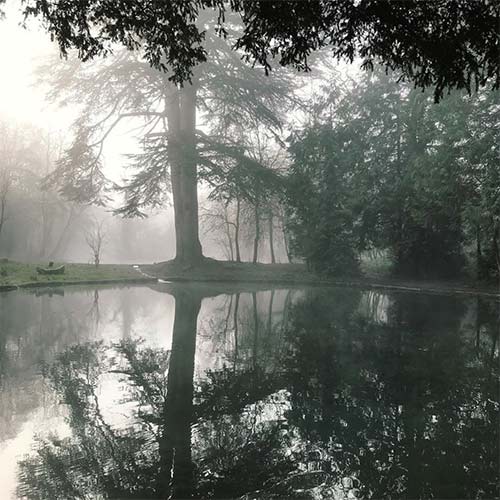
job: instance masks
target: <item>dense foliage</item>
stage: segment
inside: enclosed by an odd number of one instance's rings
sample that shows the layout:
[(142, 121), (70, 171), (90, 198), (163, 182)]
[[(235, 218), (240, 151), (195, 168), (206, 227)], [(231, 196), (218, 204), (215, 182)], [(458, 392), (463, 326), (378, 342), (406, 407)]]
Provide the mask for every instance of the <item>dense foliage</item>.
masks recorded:
[(422, 277), (452, 277), (464, 269), (466, 253), (474, 246), (476, 269), (480, 278), (497, 276), (499, 207), (498, 170), (499, 149), (498, 122), (500, 111), (498, 92), (473, 94), (454, 93), (435, 105), (431, 95), (399, 82), (398, 75), (377, 72), (359, 81), (327, 92), (314, 111), (315, 119), (291, 140), (292, 165), (290, 173), (289, 206), (289, 227), (293, 236), (295, 250), (316, 268), (340, 270), (353, 261), (356, 253), (367, 248), (390, 249), (397, 273)]
[(334, 57), (351, 61), (359, 56), (367, 68), (380, 61), (388, 67), (398, 70), (422, 87), (435, 86), (435, 98), (440, 98), (445, 88), (465, 88), (469, 91), (473, 85), (484, 85), (490, 77), (497, 88), (500, 83), (498, 33), (498, 3), (489, 1), (447, 0), (424, 2), (416, 0), (394, 1), (383, 0), (341, 1), (311, 0), (304, 2), (226, 0), (172, 0), (168, 2), (135, 0), (118, 1), (100, 0), (80, 0), (72, 2), (41, 0), (23, 0), (25, 15), (41, 17), (50, 36), (57, 41), (63, 54), (75, 47), (84, 61), (111, 52), (114, 44), (119, 43), (131, 50), (142, 50), (151, 66), (172, 72), (170, 78), (178, 83), (191, 78), (193, 67), (208, 58), (205, 45), (207, 28), (199, 19), (199, 13), (205, 9), (213, 11), (218, 20), (214, 31), (224, 37), (232, 21), (230, 13), (235, 13), (243, 25), (243, 31), (236, 41), (235, 48), (242, 50), (246, 59), (270, 69), (269, 59), (277, 57), (280, 63), (307, 70), (310, 53), (322, 47), (328, 47)]

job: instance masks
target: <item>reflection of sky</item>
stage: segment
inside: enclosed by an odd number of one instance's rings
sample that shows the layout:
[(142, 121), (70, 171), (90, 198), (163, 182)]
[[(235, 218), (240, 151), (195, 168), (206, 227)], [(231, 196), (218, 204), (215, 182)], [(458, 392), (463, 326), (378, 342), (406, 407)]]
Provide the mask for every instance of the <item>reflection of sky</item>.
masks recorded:
[[(37, 297), (34, 293), (17, 292), (1, 295), (0, 300), (0, 323), (2, 327), (2, 334), (7, 336), (8, 370), (0, 391), (0, 469), (0, 490), (2, 499), (13, 495), (15, 486), (16, 461), (29, 451), (36, 433), (44, 434), (49, 430), (64, 434), (66, 426), (60, 413), (61, 409), (50, 396), (51, 391), (41, 382), (38, 368), (40, 360), (50, 361), (58, 353), (75, 343), (99, 340), (114, 342), (127, 337), (144, 337), (148, 346), (170, 348), (174, 308), (174, 298), (168, 295), (158, 293), (145, 287), (136, 287), (99, 290), (97, 298), (93, 289), (66, 287), (63, 297), (55, 294), (51, 297), (44, 295)], [(123, 392), (115, 377), (107, 377), (99, 389), (99, 397), (103, 404), (103, 414), (117, 425), (123, 424), (130, 409), (125, 406), (117, 407), (112, 402), (122, 398)]]
[[(1, 295), (0, 300), (0, 324), (7, 339), (8, 373), (4, 380), (0, 394), (0, 466), (2, 470), (0, 489), (3, 499), (14, 493), (16, 461), (29, 451), (35, 434), (56, 429), (64, 434), (67, 430), (61, 411), (41, 380), (38, 368), (40, 361), (51, 361), (57, 353), (76, 343), (101, 340), (108, 344), (124, 338), (144, 338), (146, 346), (171, 349), (175, 301), (171, 295), (158, 292), (143, 286), (111, 289), (98, 289), (66, 287), (63, 296), (43, 294), (37, 297), (34, 293), (18, 292)], [(200, 378), (206, 370), (219, 368), (226, 363), (234, 342), (234, 297), (225, 337), (224, 328), (231, 299), (223, 295), (203, 300), (198, 320), (198, 329), (195, 376)], [(124, 425), (131, 416), (131, 405), (115, 405), (124, 396), (123, 385), (118, 383), (118, 376), (105, 376), (99, 389), (99, 399), (104, 416), (116, 425)], [(252, 294), (241, 294), (239, 304), (239, 334), (242, 338), (253, 313)], [(270, 292), (257, 292), (256, 297), (260, 325), (268, 322)], [(282, 315), (287, 292), (279, 289), (273, 295), (272, 321), (277, 322)]]

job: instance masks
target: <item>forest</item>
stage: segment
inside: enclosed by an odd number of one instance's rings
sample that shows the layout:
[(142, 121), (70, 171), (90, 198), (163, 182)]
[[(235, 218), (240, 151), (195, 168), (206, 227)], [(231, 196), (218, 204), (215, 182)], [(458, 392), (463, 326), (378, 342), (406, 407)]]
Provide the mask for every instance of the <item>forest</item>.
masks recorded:
[(500, 3), (491, 0), (0, 0), (0, 401), (0, 498), (27, 500), (120, 499), (423, 499), (499, 499), (500, 443)]
[[(500, 102), (493, 69), (476, 75), (476, 88), (470, 87), (470, 80), (456, 81), (445, 75), (448, 89), (410, 74), (405, 64), (361, 70), (372, 63), (366, 59), (350, 66), (333, 63), (329, 46), (316, 51), (307, 63), (313, 71), (300, 74), (291, 66), (250, 67), (235, 46), (245, 37), (245, 27), (229, 12), (222, 37), (218, 31), (220, 22), (215, 13), (205, 9), (195, 21), (204, 27), (204, 62), (193, 67), (189, 83), (176, 83), (177, 71), (156, 69), (154, 55), (117, 47), (104, 58), (82, 63), (73, 52), (61, 60), (56, 53), (34, 67), (33, 76), (52, 106), (71, 110), (72, 122), (69, 132), (45, 130), (35, 125), (2, 118), (0, 193), (0, 255), (15, 261), (95, 262), (95, 239), (100, 240), (98, 261), (126, 263), (162, 261), (172, 258), (184, 268), (203, 265), (205, 256), (233, 262), (270, 263), (304, 263), (309, 271), (322, 276), (358, 276), (373, 272), (400, 279), (453, 280), (471, 283), (497, 283), (500, 266), (499, 144)], [(26, 15), (45, 15), (55, 30), (62, 29), (41, 6), (26, 7)]]

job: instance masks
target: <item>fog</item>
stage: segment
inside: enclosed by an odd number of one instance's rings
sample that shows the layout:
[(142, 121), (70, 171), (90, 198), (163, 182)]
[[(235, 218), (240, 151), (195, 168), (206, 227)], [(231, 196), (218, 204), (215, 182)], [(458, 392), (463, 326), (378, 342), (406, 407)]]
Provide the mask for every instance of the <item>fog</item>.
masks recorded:
[[(0, 151), (7, 177), (0, 188), (4, 194), (5, 204), (0, 231), (0, 257), (18, 261), (33, 262), (52, 260), (63, 262), (92, 262), (92, 256), (85, 237), (97, 222), (102, 223), (105, 235), (101, 259), (102, 263), (141, 263), (167, 260), (175, 257), (175, 234), (171, 199), (156, 209), (147, 211), (147, 218), (133, 219), (113, 215), (113, 210), (124, 201), (121, 195), (113, 194), (104, 207), (75, 203), (58, 194), (56, 185), (44, 185), (44, 178), (54, 170), (57, 162), (74, 137), (72, 125), (79, 117), (80, 103), (73, 100), (61, 105), (46, 98), (51, 86), (37, 72), (48, 60), (52, 64), (62, 63), (58, 49), (34, 21), (29, 22), (28, 29), (22, 28), (18, 3), (10, 0), (5, 7), (6, 18), (1, 22), (0, 43), (3, 47), (14, 46), (16, 50), (0, 50), (0, 66), (2, 70), (0, 81), (0, 128), (2, 132)], [(139, 151), (137, 122), (130, 120), (119, 125), (107, 136), (102, 152), (105, 175), (116, 183), (122, 182), (129, 155)], [(199, 190), (200, 206), (200, 236), (205, 256), (221, 259), (230, 259), (228, 247), (220, 227), (215, 228), (213, 214), (223, 206), (208, 199), (210, 189), (201, 181)], [(250, 221), (242, 220), (241, 255), (242, 260), (252, 260), (254, 240)], [(278, 234), (273, 249), (277, 263), (288, 261), (283, 234)], [(269, 245), (264, 234), (259, 249), (259, 261), (271, 262)], [(209, 117), (202, 111), (199, 125), (202, 130)], [(276, 222), (276, 232), (281, 233), (283, 228)], [(99, 64), (91, 61), (88, 65)]]
[(498, 498), (500, 279), (500, 77), (497, 4), (488, 0), (423, 2), (419, 0), (284, 1), (142, 0), (110, 1), (0, 0), (0, 498), (47, 499), (96, 498)]

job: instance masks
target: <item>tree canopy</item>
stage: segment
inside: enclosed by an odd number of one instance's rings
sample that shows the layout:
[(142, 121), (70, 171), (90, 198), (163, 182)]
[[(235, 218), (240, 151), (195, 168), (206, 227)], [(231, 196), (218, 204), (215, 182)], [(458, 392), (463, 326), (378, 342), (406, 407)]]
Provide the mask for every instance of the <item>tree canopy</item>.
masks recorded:
[(142, 50), (147, 61), (156, 68), (171, 72), (169, 78), (178, 84), (191, 79), (193, 67), (207, 59), (205, 43), (207, 28), (199, 19), (199, 12), (206, 8), (216, 13), (217, 21), (213, 29), (224, 38), (234, 17), (227, 14), (236, 13), (244, 27), (232, 48), (242, 51), (244, 58), (269, 70), (273, 59), (301, 70), (309, 70), (308, 59), (312, 52), (327, 46), (335, 58), (351, 61), (360, 57), (363, 68), (371, 68), (378, 61), (421, 87), (434, 87), (437, 101), (448, 88), (470, 89), (493, 82), (494, 89), (500, 87), (499, 27), (500, 9), (498, 2), (487, 0), (433, 0), (424, 2), (417, 0), (314, 0), (285, 2), (279, 1), (217, 0), (91, 0), (23, 0), (24, 17), (39, 17), (64, 56), (71, 49), (77, 49), (81, 59), (86, 60), (112, 52), (117, 42), (131, 50)]

